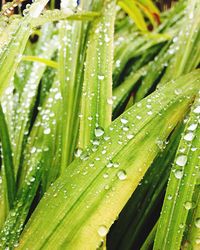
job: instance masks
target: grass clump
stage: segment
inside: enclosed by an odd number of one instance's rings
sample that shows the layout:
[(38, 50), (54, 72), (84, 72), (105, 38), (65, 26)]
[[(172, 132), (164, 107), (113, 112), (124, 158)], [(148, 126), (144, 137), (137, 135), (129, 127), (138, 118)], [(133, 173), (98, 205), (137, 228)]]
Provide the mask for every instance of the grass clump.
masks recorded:
[[(7, 249), (147, 249), (199, 249), (199, 174), (200, 154), (199, 150), (200, 72), (198, 68), (200, 61), (200, 4), (198, 0), (182, 0), (172, 4), (171, 8), (161, 12), (152, 1), (102, 0), (61, 1), (59, 10), (55, 1), (38, 0), (22, 9), (18, 2), (14, 1), (3, 6), (0, 18), (0, 128), (0, 249)], [(159, 1), (160, 10), (165, 9), (166, 5)]]

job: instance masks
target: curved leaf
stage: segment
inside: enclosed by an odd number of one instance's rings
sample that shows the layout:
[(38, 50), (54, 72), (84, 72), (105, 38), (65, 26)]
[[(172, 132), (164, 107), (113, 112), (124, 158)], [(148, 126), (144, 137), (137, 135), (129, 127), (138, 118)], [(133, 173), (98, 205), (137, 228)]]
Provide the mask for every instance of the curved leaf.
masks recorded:
[[(22, 236), (18, 249), (31, 248), (33, 245), (35, 249), (54, 247), (56, 249), (62, 248), (73, 249), (80, 249), (86, 246), (93, 249), (98, 246), (106, 235), (111, 225), (135, 189), (151, 163), (156, 156), (160, 149), (156, 142), (158, 138), (165, 140), (176, 125), (182, 118), (187, 111), (189, 105), (199, 87), (197, 80), (199, 77), (199, 70), (178, 79), (175, 84), (171, 82), (134, 106), (113, 122), (103, 135), (97, 148), (92, 145), (80, 158), (72, 162), (63, 174), (52, 186), (45, 195), (36, 209)], [(145, 106), (151, 102), (152, 110), (152, 114), (147, 115)], [(174, 93), (174, 87), (181, 89), (180, 94)], [(128, 127), (128, 130), (123, 128)]]

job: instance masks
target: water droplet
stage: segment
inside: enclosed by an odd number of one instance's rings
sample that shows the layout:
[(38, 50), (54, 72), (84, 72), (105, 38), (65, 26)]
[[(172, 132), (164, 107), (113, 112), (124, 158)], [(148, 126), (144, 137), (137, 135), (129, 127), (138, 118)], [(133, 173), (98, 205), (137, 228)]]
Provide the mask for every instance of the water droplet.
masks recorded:
[(125, 126), (121, 129), (124, 131), (128, 131), (129, 129), (129, 127)]
[(184, 139), (187, 141), (192, 141), (194, 137), (194, 134), (191, 132), (190, 132), (188, 133), (184, 136)]
[(200, 217), (199, 217), (197, 218), (196, 218), (195, 222), (195, 226), (198, 228), (200, 228)]
[(113, 167), (116, 168), (118, 168), (120, 164), (118, 162), (114, 162), (116, 163), (113, 163)]
[(108, 104), (111, 105), (113, 104), (113, 99), (112, 98), (108, 98), (107, 101)]
[(123, 124), (127, 124), (128, 122), (129, 121), (125, 118), (121, 118), (121, 123)]
[(103, 176), (105, 179), (109, 177), (108, 173), (104, 173)]
[(102, 75), (98, 75), (98, 79), (100, 80), (104, 80), (105, 77)]
[(167, 198), (168, 200), (172, 200), (172, 195), (168, 195)]
[(135, 136), (131, 134), (128, 134), (127, 136), (127, 140), (128, 138), (129, 140), (133, 138)]
[(104, 132), (103, 128), (99, 127), (98, 127), (96, 128), (95, 129), (95, 136), (97, 137), (101, 137), (104, 133)]
[(121, 61), (119, 60), (117, 60), (115, 64), (118, 69), (120, 66)]
[(100, 142), (99, 140), (94, 140), (92, 141), (91, 141), (93, 145), (98, 146), (99, 146)]
[(200, 112), (200, 106), (199, 106), (195, 108), (193, 112), (199, 114)]
[(44, 5), (39, 2), (37, 3), (35, 3), (35, 4), (31, 6), (29, 14), (32, 18), (37, 18), (40, 14), (42, 11), (44, 7)]
[(156, 145), (160, 148), (159, 149), (163, 150), (164, 146), (164, 144), (163, 140), (162, 140), (158, 138), (156, 141)]
[(147, 113), (148, 115), (152, 115), (154, 113), (152, 111), (148, 111)]
[(88, 118), (89, 122), (90, 121), (93, 119), (90, 115)]
[(105, 237), (107, 235), (108, 231), (107, 227), (103, 225), (101, 225), (98, 229), (98, 233), (101, 237)]
[(187, 210), (191, 209), (193, 205), (192, 202), (188, 201), (184, 203), (184, 208)]
[(45, 135), (50, 134), (51, 130), (50, 128), (46, 128), (44, 131), (44, 134), (47, 134)]
[(31, 177), (29, 180), (30, 182), (34, 182), (35, 181), (35, 177)]
[(104, 40), (106, 43), (110, 41), (110, 39), (107, 35)]
[(79, 158), (81, 155), (83, 151), (82, 149), (78, 148), (75, 150), (74, 156), (75, 154), (75, 157)]
[(106, 167), (109, 168), (113, 167), (113, 162), (111, 161), (107, 163)]
[(191, 124), (188, 128), (188, 130), (193, 131), (197, 128), (197, 124)]
[(94, 167), (94, 163), (92, 162), (90, 163), (89, 164), (90, 167)]
[(191, 13), (189, 15), (189, 19), (193, 19), (194, 15), (195, 14)]
[(182, 222), (179, 226), (179, 228), (182, 228), (180, 229), (184, 228), (184, 224)]
[(61, 94), (62, 93), (56, 93), (55, 98), (57, 100), (62, 99)]
[(182, 92), (182, 90), (180, 89), (175, 89), (174, 92), (176, 95), (180, 95)]
[(117, 176), (119, 179), (120, 180), (125, 180), (127, 177), (127, 175), (125, 171), (123, 170), (119, 170), (117, 174)]
[(177, 179), (181, 179), (183, 176), (183, 171), (181, 170), (176, 170), (174, 174)]
[(35, 148), (37, 147), (32, 147), (30, 152), (31, 154), (35, 153), (37, 149)]
[(185, 166), (185, 165), (187, 161), (187, 156), (185, 155), (182, 155), (178, 156), (176, 160), (176, 164), (180, 166)]

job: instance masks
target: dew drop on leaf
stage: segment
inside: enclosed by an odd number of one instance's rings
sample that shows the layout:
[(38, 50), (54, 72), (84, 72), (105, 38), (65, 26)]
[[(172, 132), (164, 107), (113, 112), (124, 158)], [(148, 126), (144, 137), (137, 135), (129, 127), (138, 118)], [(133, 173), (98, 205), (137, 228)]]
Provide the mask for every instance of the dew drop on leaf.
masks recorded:
[(37, 147), (32, 147), (30, 153), (33, 154), (35, 153), (37, 149), (35, 148)]
[(192, 202), (188, 201), (187, 200), (184, 204), (184, 208), (187, 210), (191, 209), (193, 205)]
[(121, 123), (123, 124), (127, 124), (128, 122), (128, 120), (124, 118), (121, 118)]
[(184, 228), (184, 224), (182, 222), (179, 226), (179, 228), (182, 228), (180, 229)]
[(199, 114), (200, 112), (200, 106), (199, 106), (195, 108), (193, 112), (197, 114)]
[(125, 171), (123, 170), (119, 170), (117, 173), (117, 178), (118, 176), (119, 180), (125, 180), (127, 177), (127, 175)]
[(109, 176), (108, 173), (104, 173), (103, 176), (106, 180)]
[(162, 140), (158, 138), (156, 141), (156, 145), (158, 146), (160, 150), (163, 150), (164, 146), (164, 144), (163, 140)]
[(177, 96), (178, 95), (182, 93), (181, 89), (175, 89), (174, 92)]
[(80, 157), (83, 151), (81, 148), (77, 148), (75, 151), (74, 155), (76, 156), (74, 157), (78, 157), (76, 158)]
[(191, 124), (188, 128), (188, 130), (193, 131), (197, 128), (197, 124)]
[(95, 129), (95, 136), (97, 137), (101, 137), (104, 133), (104, 132), (103, 128), (99, 127), (98, 127), (96, 128)]
[(183, 171), (181, 170), (176, 170), (174, 174), (177, 179), (181, 179), (183, 176)]
[(100, 80), (104, 80), (105, 77), (102, 75), (98, 75), (98, 79)]
[(135, 136), (131, 134), (128, 134), (127, 136), (127, 140), (128, 138), (129, 140), (133, 138)]
[(107, 101), (108, 104), (111, 105), (113, 104), (113, 99), (112, 98), (108, 98)]
[(113, 167), (116, 168), (118, 168), (120, 164), (118, 162), (114, 162), (116, 163), (113, 163)]
[(168, 195), (167, 198), (168, 200), (172, 200), (172, 195)]
[(44, 134), (48, 135), (49, 133), (50, 135), (51, 129), (50, 128), (46, 128), (44, 131)]
[(105, 185), (104, 188), (106, 190), (110, 189), (109, 188), (109, 185)]
[(111, 161), (107, 163), (106, 167), (109, 168), (113, 167), (113, 163)]
[(185, 166), (185, 165), (187, 161), (187, 156), (185, 155), (179, 155), (176, 160), (176, 164), (180, 166)]
[(188, 133), (184, 136), (184, 139), (187, 141), (192, 141), (194, 137), (194, 134), (191, 132), (190, 132)]
[(124, 131), (128, 131), (130, 129), (126, 126), (125, 126), (121, 129)]
[(104, 237), (107, 235), (108, 231), (107, 227), (103, 225), (102, 225), (98, 228), (98, 232), (99, 236)]

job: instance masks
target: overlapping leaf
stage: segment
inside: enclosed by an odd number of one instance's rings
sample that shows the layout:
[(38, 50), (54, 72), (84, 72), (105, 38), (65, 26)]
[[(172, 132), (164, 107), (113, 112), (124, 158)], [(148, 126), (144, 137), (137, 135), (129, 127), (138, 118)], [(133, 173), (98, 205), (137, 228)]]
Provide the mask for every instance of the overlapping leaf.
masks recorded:
[[(199, 176), (199, 131), (200, 133), (199, 125), (200, 103), (199, 95), (197, 96), (196, 101), (191, 112), (177, 152), (175, 160), (174, 165), (171, 172), (167, 190), (161, 216), (158, 226), (155, 242), (154, 249), (160, 249), (162, 246), (162, 249), (180, 249), (182, 239), (184, 231), (189, 210), (193, 208), (192, 200), (196, 184), (197, 184)], [(190, 193), (187, 191), (189, 186)]]
[[(165, 140), (178, 122), (187, 111), (188, 107), (199, 87), (199, 70), (180, 78), (175, 84), (170, 83), (141, 102), (125, 113), (115, 121), (110, 126), (101, 137), (100, 143), (98, 148), (92, 146), (82, 155), (80, 159), (75, 160), (66, 170), (60, 178), (55, 182), (41, 201), (32, 217), (32, 218), (22, 236), (18, 249), (22, 249), (34, 246), (35, 249), (54, 247), (57, 248), (79, 249), (85, 246), (92, 248), (98, 247), (101, 241), (106, 235), (111, 225), (150, 165), (160, 149), (156, 143), (157, 139)], [(146, 104), (152, 105), (151, 114), (146, 114)], [(174, 86), (180, 90), (180, 94), (174, 93)], [(65, 234), (62, 233), (64, 229)]]

